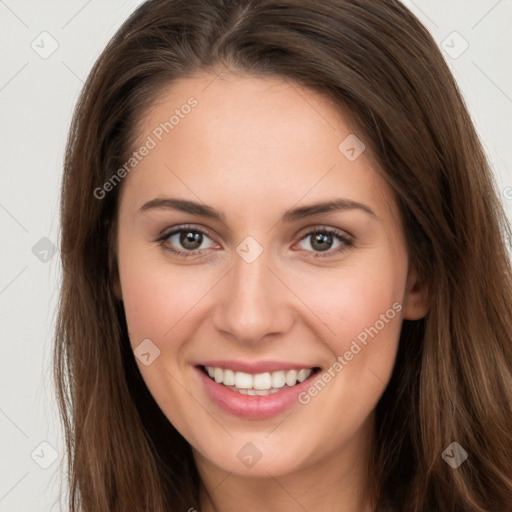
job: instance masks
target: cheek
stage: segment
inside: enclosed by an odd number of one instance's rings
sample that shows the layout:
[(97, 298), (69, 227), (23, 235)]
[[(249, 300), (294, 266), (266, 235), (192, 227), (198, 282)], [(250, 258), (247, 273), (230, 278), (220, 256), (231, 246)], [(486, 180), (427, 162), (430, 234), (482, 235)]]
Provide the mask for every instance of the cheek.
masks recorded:
[(394, 365), (402, 321), (403, 277), (400, 273), (388, 270), (386, 274), (374, 272), (369, 268), (363, 271), (354, 269), (336, 283), (326, 280), (323, 293), (317, 280), (315, 287), (310, 286), (309, 305), (333, 332), (323, 329), (327, 333), (322, 341), (329, 348), (332, 355), (323, 371), (298, 398), (304, 409), (303, 420), (298, 428), (300, 438), (307, 439), (309, 457), (319, 457), (327, 454), (330, 448), (317, 439), (312, 438), (310, 432), (322, 424), (322, 435), (336, 445), (342, 444), (353, 437), (369, 417), (376, 406), (390, 379)]
[[(360, 421), (372, 410), (386, 386), (393, 370), (402, 322), (402, 305), (407, 274), (407, 257), (405, 253), (375, 252), (355, 265), (342, 269), (335, 275), (317, 273), (295, 281), (301, 285), (297, 292), (315, 315), (317, 324), (324, 335), (323, 342), (330, 349), (331, 359), (326, 365), (331, 374), (325, 377), (330, 389), (327, 393), (338, 397), (340, 402), (350, 407), (354, 416)], [(320, 385), (304, 398), (304, 403), (309, 403), (324, 388)], [(320, 409), (314, 413), (323, 414)]]
[[(194, 333), (194, 327), (189, 323), (194, 321), (194, 308), (211, 287), (203, 275), (183, 267), (173, 267), (165, 262), (156, 262), (153, 254), (140, 255), (124, 253), (125, 257), (120, 259), (119, 268), (124, 307), (130, 342), (135, 354), (135, 359), (146, 385), (160, 407), (172, 421), (175, 427), (184, 432), (188, 431), (187, 414), (186, 410), (190, 403), (189, 395), (183, 390), (183, 371), (186, 366), (183, 349), (188, 338)], [(159, 355), (147, 365), (137, 356), (139, 345), (148, 338), (156, 348), (150, 345), (149, 352)]]
[[(335, 272), (316, 272), (302, 275), (295, 279), (295, 290), (317, 319), (325, 328), (326, 339), (332, 340), (332, 347), (341, 350), (362, 332), (377, 322), (379, 330), (390, 330), (387, 326), (400, 323), (400, 315), (396, 314), (397, 305), (393, 310), (393, 304), (403, 302), (407, 271), (407, 259), (405, 255), (379, 253), (375, 253), (353, 265), (348, 265)], [(385, 315), (384, 322), (387, 329), (382, 329), (381, 315)]]
[(161, 261), (155, 262), (154, 254), (139, 257), (128, 255), (120, 259), (119, 268), (124, 307), (131, 341), (133, 346), (145, 338), (165, 339), (170, 333), (179, 328), (180, 323), (207, 292), (211, 285), (207, 278), (207, 273), (194, 272), (193, 267), (174, 267)]

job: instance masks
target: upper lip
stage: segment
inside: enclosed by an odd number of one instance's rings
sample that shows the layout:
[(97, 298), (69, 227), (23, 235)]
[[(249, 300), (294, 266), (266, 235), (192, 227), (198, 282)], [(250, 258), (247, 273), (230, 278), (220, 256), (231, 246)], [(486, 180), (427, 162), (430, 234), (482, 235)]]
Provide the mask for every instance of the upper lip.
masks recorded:
[(217, 360), (201, 361), (197, 366), (214, 367), (231, 370), (235, 372), (243, 372), (251, 374), (257, 374), (261, 373), (291, 370), (309, 369), (318, 368), (314, 365), (306, 364), (295, 362), (285, 362), (266, 360), (268, 361), (251, 361)]

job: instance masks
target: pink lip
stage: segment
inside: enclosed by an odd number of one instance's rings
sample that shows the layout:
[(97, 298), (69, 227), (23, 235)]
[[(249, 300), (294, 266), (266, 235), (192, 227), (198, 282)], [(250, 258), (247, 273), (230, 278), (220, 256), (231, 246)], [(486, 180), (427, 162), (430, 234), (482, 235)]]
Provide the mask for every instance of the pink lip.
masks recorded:
[(304, 365), (300, 363), (271, 361), (247, 362), (228, 360), (211, 360), (198, 363), (199, 365), (204, 366), (216, 367), (224, 369), (229, 369), (235, 372), (243, 372), (252, 374), (256, 374), (260, 373), (292, 370), (309, 369), (314, 367), (314, 365)]
[[(281, 391), (264, 396), (255, 396), (243, 395), (233, 391), (221, 384), (217, 383), (204, 373), (201, 368), (195, 367), (203, 383), (207, 394), (213, 402), (226, 412), (243, 418), (258, 419), (263, 419), (272, 417), (282, 413), (291, 407), (294, 403), (298, 403), (298, 395), (309, 387), (311, 383), (311, 378), (317, 373), (313, 373), (310, 377), (301, 383), (299, 383), (292, 387), (285, 388)], [(219, 361), (215, 364), (207, 365), (228, 368), (219, 364)]]

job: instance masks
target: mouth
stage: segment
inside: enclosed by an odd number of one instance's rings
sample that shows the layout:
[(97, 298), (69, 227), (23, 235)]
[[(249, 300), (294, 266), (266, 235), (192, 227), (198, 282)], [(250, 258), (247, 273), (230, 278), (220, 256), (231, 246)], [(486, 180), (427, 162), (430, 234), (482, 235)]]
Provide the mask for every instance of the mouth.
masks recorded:
[(214, 366), (199, 365), (198, 367), (209, 379), (233, 392), (243, 395), (252, 396), (266, 396), (285, 391), (298, 385), (311, 378), (320, 371), (319, 367), (289, 369), (259, 373), (250, 373)]

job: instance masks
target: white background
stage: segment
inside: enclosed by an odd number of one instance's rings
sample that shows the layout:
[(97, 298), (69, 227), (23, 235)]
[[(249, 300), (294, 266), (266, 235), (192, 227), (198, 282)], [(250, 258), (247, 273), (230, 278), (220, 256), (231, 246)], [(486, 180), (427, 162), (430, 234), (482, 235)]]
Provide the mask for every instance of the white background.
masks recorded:
[[(1, 253), (0, 276), (1, 351), (0, 388), (0, 512), (57, 511), (63, 498), (59, 491), (63, 450), (62, 433), (55, 404), (51, 367), (51, 349), (60, 274), (58, 248), (58, 203), (64, 148), (73, 108), (88, 72), (111, 36), (139, 2), (135, 0), (59, 0), (0, 0), (0, 41), (2, 60), (0, 71), (0, 168), (1, 178), (0, 199)], [(489, 157), (508, 216), (512, 218), (512, 33), (512, 0), (406, 0), (405, 2), (423, 22), (442, 48), (460, 86)], [(30, 46), (40, 47), (39, 52), (51, 50), (52, 39), (59, 45), (53, 54), (44, 59)], [(470, 46), (459, 56), (466, 44)]]

